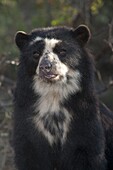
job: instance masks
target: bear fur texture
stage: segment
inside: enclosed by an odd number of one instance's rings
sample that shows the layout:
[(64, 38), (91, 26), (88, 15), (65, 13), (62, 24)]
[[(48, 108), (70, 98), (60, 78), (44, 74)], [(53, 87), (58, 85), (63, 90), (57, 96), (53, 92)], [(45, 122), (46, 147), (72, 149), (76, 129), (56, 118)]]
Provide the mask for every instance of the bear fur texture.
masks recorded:
[[(98, 103), (98, 100), (96, 96), (94, 84), (94, 70), (92, 58), (88, 54), (84, 47), (90, 37), (90, 32), (86, 25), (81, 25), (75, 29), (66, 27), (55, 27), (36, 29), (28, 34), (21, 31), (17, 32), (15, 39), (16, 44), (20, 51), (20, 60), (18, 68), (18, 72), (14, 104), (15, 104), (14, 115), (14, 143), (15, 163), (18, 170), (113, 170), (113, 117), (111, 113), (107, 114), (105, 109), (103, 109), (103, 105)], [(102, 113), (100, 110), (101, 107)]]

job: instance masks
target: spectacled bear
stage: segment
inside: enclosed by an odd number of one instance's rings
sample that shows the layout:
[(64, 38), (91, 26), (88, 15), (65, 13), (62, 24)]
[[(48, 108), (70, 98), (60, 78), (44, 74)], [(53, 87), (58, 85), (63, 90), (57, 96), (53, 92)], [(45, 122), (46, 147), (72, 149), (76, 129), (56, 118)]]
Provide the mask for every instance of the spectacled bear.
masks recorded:
[[(75, 29), (67, 27), (61, 27), (39, 28), (34, 30), (28, 34), (21, 31), (17, 32), (15, 39), (16, 44), (20, 51), (20, 60), (19, 62), (14, 104), (15, 105), (14, 114), (14, 143), (15, 163), (18, 170), (113, 170), (113, 119), (111, 114), (107, 115), (105, 110), (103, 109), (103, 105), (100, 106), (96, 95), (94, 83), (94, 68), (92, 59), (85, 49), (85, 45), (90, 37), (90, 32), (87, 26), (81, 25)], [(104, 110), (101, 113), (100, 108)]]

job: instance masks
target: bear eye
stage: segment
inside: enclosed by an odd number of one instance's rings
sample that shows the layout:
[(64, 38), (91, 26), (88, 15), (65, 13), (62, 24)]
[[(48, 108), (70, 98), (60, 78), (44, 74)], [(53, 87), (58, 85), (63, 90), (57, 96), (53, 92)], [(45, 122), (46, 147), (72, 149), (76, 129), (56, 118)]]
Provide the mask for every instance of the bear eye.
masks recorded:
[(66, 49), (60, 49), (59, 51), (59, 55), (63, 56), (66, 55)]
[(34, 53), (33, 51), (33, 59), (36, 61), (39, 59), (40, 55), (36, 50)]

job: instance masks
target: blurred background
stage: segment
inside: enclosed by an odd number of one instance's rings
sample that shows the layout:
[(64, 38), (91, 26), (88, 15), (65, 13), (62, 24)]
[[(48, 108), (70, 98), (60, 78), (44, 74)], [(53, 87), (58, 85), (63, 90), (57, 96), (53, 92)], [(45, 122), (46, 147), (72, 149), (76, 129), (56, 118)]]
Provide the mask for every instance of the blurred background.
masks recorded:
[(56, 0), (28, 0), (30, 1), (22, 0), (0, 0), (0, 170), (14, 170), (13, 159), (13, 153), (11, 145), (12, 143), (11, 138), (13, 103), (13, 95), (15, 86), (16, 76), (19, 54), (19, 52), (14, 42), (14, 38), (15, 34), (18, 30), (22, 30), (28, 32), (37, 27), (42, 27), (64, 25), (74, 27), (76, 27), (80, 24), (84, 24), (88, 25), (91, 31), (92, 35), (91, 41), (86, 45), (93, 55), (95, 63), (96, 68), (95, 72), (96, 78), (95, 82), (98, 95), (101, 100), (113, 111), (113, 0)]

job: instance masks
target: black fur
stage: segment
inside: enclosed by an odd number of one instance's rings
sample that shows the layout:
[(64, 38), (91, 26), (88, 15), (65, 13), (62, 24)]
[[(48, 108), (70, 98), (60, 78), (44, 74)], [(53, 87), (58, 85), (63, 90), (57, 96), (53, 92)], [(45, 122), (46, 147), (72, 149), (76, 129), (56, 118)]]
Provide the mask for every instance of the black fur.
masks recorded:
[[(23, 36), (23, 33), (17, 33), (16, 40), (16, 44), (20, 49), (21, 53), (20, 62), (18, 70), (18, 76), (16, 89), (15, 94), (14, 128), (14, 140), (15, 162), (18, 170), (113, 170), (113, 127), (113, 118), (106, 114), (105, 110), (103, 109), (102, 104), (100, 107), (102, 111), (101, 115), (97, 98), (95, 94), (94, 80), (94, 76), (93, 63), (91, 57), (89, 56), (84, 48), (84, 44), (85, 44), (89, 37), (89, 31), (86, 26), (81, 26), (79, 32), (78, 28), (75, 30), (65, 27), (38, 29), (32, 31), (29, 35), (27, 34)], [(54, 128), (51, 128), (51, 124), (54, 123), (57, 128), (57, 132), (60, 134), (58, 140), (51, 145), (41, 132), (35, 126), (32, 120), (38, 114), (34, 108), (35, 103), (40, 100), (41, 97), (40, 94), (36, 94), (33, 88), (34, 75), (36, 74), (36, 69), (38, 65), (39, 61), (39, 57), (33, 57), (37, 52), (40, 57), (43, 53), (44, 47), (45, 45), (43, 41), (37, 42), (29, 46), (29, 43), (33, 41), (37, 36), (50, 39), (53, 38), (62, 40), (64, 42), (63, 47), (67, 48), (66, 49), (66, 54), (60, 58), (60, 61), (66, 65), (74, 71), (79, 70), (81, 76), (80, 81), (80, 90), (76, 92), (69, 94), (67, 98), (66, 98), (60, 102), (60, 112), (56, 117), (54, 113), (50, 118), (48, 112), (44, 117), (43, 115), (43, 120), (45, 129), (49, 131), (54, 136), (56, 132)], [(58, 122), (62, 125), (66, 118), (64, 113), (62, 112), (62, 108), (64, 108), (68, 111), (72, 118), (69, 127), (69, 131), (67, 134), (67, 138), (63, 144), (60, 139), (63, 135), (63, 129), (61, 125), (59, 128)], [(61, 48), (59, 43), (54, 49), (54, 54), (60, 55), (57, 49)], [(70, 83), (70, 79), (73, 77), (67, 77), (67, 82)], [(47, 81), (46, 83), (54, 84), (57, 82), (51, 82)], [(76, 63), (79, 59), (79, 64)]]

